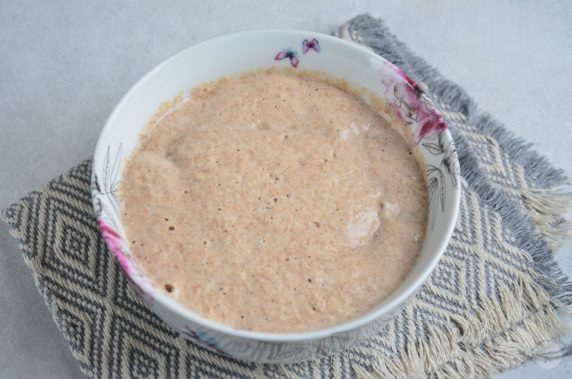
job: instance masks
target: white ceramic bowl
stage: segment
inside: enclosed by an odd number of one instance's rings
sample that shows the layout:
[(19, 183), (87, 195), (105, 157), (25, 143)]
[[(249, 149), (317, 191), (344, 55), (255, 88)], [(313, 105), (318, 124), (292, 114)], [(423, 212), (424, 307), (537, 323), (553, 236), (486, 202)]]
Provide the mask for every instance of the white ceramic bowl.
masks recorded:
[[(448, 243), (456, 221), (460, 198), (460, 185), (458, 181), (458, 161), (451, 136), (444, 121), (429, 99), (407, 75), (383, 58), (364, 48), (331, 36), (311, 32), (282, 30), (268, 30), (239, 33), (220, 37), (193, 46), (168, 59), (139, 80), (120, 101), (109, 118), (98, 140), (93, 163), (92, 182), (93, 203), (102, 235), (137, 292), (150, 309), (174, 329), (187, 338), (205, 347), (236, 358), (250, 361), (287, 363), (311, 359), (344, 349), (369, 335), (421, 286), (438, 262)], [(388, 116), (406, 122), (404, 133), (411, 148), (419, 151), (425, 160), (426, 182), (429, 195), (429, 221), (424, 244), (414, 267), (398, 289), (374, 309), (354, 319), (325, 329), (301, 333), (267, 333), (239, 330), (209, 320), (178, 304), (150, 283), (131, 255), (119, 214), (120, 200), (116, 197), (125, 159), (137, 145), (139, 133), (162, 103), (173, 98), (183, 90), (187, 95), (193, 87), (225, 75), (238, 74), (247, 70), (271, 67), (290, 67), (294, 70), (308, 69), (321, 71), (345, 80), (352, 85), (369, 89), (386, 101)]]

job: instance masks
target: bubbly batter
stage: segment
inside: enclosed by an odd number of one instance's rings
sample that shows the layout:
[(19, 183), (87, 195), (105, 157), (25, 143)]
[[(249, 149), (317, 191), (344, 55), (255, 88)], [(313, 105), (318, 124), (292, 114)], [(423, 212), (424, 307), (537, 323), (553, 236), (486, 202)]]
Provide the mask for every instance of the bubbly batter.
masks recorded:
[(124, 170), (120, 191), (124, 223), (133, 253), (152, 281), (178, 302), (208, 319), (240, 329), (273, 332), (309, 331), (333, 325), (363, 314), (381, 302), (397, 288), (412, 267), (421, 247), (427, 219), (425, 186), (420, 166), (403, 139), (377, 112), (340, 84), (309, 73), (302, 76), (270, 70), (220, 80), (195, 89), (191, 97), (182, 101), (146, 127), (138, 147), (132, 154)]

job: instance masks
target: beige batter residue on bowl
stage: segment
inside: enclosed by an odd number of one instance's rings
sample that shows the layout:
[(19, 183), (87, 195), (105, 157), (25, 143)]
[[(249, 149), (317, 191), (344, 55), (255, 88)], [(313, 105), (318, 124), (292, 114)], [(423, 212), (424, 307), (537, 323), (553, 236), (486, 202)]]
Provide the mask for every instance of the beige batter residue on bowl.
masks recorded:
[(378, 305), (399, 286), (413, 265), (422, 244), (427, 218), (425, 185), (419, 165), (401, 136), (376, 112), (351, 92), (312, 74), (295, 75), (280, 71), (262, 71), (220, 80), (194, 90), (192, 95), (145, 129), (139, 145), (126, 164), (120, 188), (123, 221), (132, 252), (153, 282), (175, 300), (208, 319), (240, 329), (270, 332), (295, 332), (319, 329), (354, 318)]

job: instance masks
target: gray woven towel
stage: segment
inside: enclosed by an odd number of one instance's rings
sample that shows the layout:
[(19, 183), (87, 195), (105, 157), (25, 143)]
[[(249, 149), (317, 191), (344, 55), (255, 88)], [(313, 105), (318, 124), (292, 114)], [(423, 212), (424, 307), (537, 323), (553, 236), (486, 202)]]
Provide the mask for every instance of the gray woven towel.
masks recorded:
[(358, 16), (339, 29), (339, 36), (368, 46), (402, 68), (425, 86), (446, 117), (457, 144), (462, 174), (463, 193), (460, 216), (453, 237), (445, 255), (424, 287), (404, 309), (367, 341), (344, 352), (316, 361), (290, 365), (265, 365), (236, 361), (202, 349), (178, 336), (142, 305), (132, 291), (98, 233), (90, 198), (90, 161), (85, 162), (9, 207), (2, 215), (17, 238), (40, 291), (86, 376), (99, 378), (130, 377), (291, 377), (463, 377), (482, 377), (522, 362), (562, 331), (555, 310), (572, 302), (572, 286), (553, 261), (552, 253), (563, 241), (567, 226), (561, 216), (568, 199), (562, 186), (566, 183), (562, 173), (505, 130), (499, 123), (479, 110), (465, 92), (413, 54), (389, 32), (381, 22), (368, 16)]

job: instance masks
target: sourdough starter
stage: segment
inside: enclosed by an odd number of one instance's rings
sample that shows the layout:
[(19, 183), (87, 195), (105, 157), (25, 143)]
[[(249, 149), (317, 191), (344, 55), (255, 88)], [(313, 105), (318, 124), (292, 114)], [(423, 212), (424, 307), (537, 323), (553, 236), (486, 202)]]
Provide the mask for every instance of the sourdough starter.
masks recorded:
[(124, 170), (120, 190), (122, 216), (133, 254), (152, 281), (175, 300), (204, 317), (239, 329), (272, 332), (289, 332), (315, 330), (351, 319), (375, 307), (397, 288), (412, 267), (421, 247), (427, 219), (425, 183), (417, 161), (403, 139), (380, 115), (351, 92), (334, 83), (309, 74), (298, 76), (281, 71), (263, 71), (220, 80), (195, 89), (192, 95), (146, 127)]

